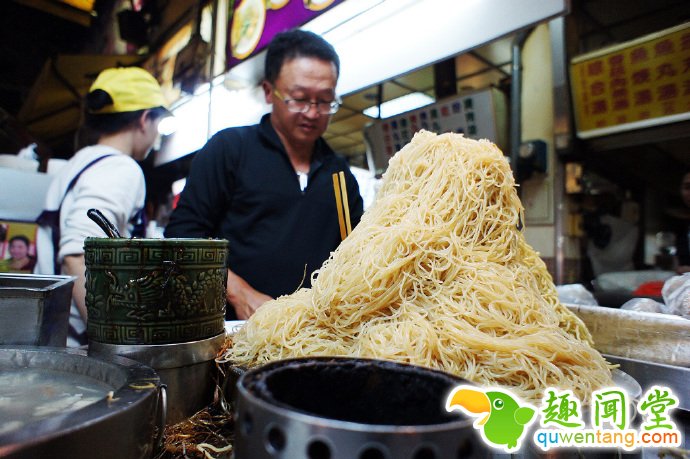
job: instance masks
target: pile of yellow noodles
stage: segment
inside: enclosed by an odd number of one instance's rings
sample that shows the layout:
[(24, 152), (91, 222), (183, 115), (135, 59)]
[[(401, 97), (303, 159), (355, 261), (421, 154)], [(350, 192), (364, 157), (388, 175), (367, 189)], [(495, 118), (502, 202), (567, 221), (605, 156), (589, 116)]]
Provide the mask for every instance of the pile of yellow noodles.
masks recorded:
[(302, 289), (263, 305), (236, 335), (224, 358), (243, 365), (254, 365), (278, 359), (316, 355), (369, 357), (394, 360), (444, 370), (480, 384), (509, 386), (526, 398), (537, 401), (547, 386), (571, 389), (583, 399), (594, 389), (611, 384), (610, 367), (591, 345), (591, 336), (581, 321), (559, 302), (552, 279), (538, 255), (526, 242), (520, 228), (522, 208), (508, 161), (492, 142), (469, 140), (458, 134), (437, 135), (423, 131), (391, 159), (375, 204), (364, 214), (360, 223), (315, 275), (312, 289)]

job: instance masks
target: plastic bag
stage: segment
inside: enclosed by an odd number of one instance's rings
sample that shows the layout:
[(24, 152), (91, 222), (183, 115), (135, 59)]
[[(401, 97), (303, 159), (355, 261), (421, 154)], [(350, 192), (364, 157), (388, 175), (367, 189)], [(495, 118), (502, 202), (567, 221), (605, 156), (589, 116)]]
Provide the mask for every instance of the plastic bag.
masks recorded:
[(583, 284), (567, 284), (556, 286), (559, 300), (561, 303), (581, 305), (598, 305), (597, 301), (591, 292), (585, 288)]
[(642, 312), (664, 313), (665, 306), (658, 302), (648, 298), (634, 298), (621, 305), (620, 309)]
[(665, 312), (671, 314), (679, 315), (690, 320), (690, 272), (682, 275), (672, 277), (666, 281), (662, 290), (662, 294), (665, 304)]

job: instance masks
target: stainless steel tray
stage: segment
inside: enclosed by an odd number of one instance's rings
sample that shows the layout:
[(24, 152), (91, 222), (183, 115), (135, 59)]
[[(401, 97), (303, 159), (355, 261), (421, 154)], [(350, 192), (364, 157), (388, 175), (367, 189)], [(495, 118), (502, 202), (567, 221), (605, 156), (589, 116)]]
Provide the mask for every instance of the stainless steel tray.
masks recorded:
[(611, 355), (604, 355), (607, 361), (620, 365), (619, 369), (628, 374), (638, 382), (644, 392), (650, 387), (655, 384), (662, 385), (670, 388), (679, 399), (679, 408), (686, 411), (690, 412), (690, 368), (664, 364)]
[(66, 343), (70, 307), (72, 295), (72, 288), (75, 277), (71, 276), (57, 276), (26, 274), (0, 274), (0, 345), (32, 345), (65, 347)]

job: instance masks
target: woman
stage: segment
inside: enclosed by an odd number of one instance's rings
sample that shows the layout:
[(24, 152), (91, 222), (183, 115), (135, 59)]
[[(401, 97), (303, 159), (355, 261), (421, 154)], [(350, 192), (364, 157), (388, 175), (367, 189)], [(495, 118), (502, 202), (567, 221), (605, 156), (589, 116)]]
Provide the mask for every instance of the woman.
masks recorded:
[(5, 272), (31, 273), (33, 271), (35, 263), (35, 258), (29, 255), (30, 241), (26, 236), (18, 235), (13, 237), (9, 241), (9, 252), (11, 258), (2, 261), (0, 265), (0, 271)]
[(119, 230), (123, 236), (143, 236), (143, 212), (145, 196), (145, 182), (143, 173), (137, 162), (145, 159), (158, 137), (157, 124), (168, 113), (164, 96), (158, 82), (147, 72), (139, 67), (105, 69), (95, 80), (85, 100), (84, 127), (96, 143), (78, 151), (60, 171), (51, 184), (45, 204), (45, 211), (39, 219), (37, 274), (71, 274), (77, 277), (74, 284), (68, 346), (86, 345), (85, 266), (83, 244), (86, 237), (104, 237), (103, 231), (86, 215), (91, 207), (100, 210)]

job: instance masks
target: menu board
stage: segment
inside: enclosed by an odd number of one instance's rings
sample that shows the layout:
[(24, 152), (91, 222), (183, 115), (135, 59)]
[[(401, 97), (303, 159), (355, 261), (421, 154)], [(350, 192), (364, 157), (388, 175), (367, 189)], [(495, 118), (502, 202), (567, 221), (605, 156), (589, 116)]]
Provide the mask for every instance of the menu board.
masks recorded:
[(578, 135), (583, 139), (623, 131), (690, 119), (690, 22), (676, 27), (609, 48), (574, 58), (571, 62), (571, 82)]
[(329, 9), (345, 0), (232, 0), (231, 5), (231, 12), (230, 23), (228, 27), (226, 70), (233, 67), (245, 59), (256, 54), (268, 45), (274, 36), (278, 33), (304, 24)]
[(506, 127), (506, 102), (504, 94), (493, 88), (480, 91), (456, 96), (387, 119), (377, 120), (365, 128), (364, 136), (368, 145), (368, 158), (370, 170), (381, 172), (387, 167), (388, 160), (411, 140), (415, 133), (422, 129), (440, 134), (446, 132), (463, 133), (467, 138), (480, 139), (488, 139), (505, 149)]

